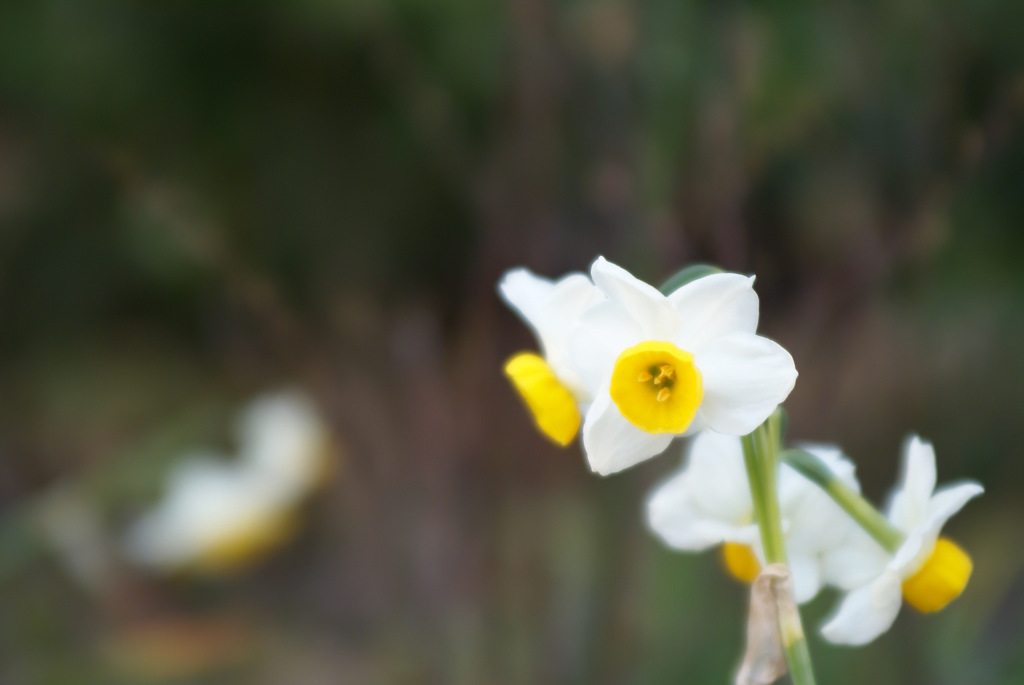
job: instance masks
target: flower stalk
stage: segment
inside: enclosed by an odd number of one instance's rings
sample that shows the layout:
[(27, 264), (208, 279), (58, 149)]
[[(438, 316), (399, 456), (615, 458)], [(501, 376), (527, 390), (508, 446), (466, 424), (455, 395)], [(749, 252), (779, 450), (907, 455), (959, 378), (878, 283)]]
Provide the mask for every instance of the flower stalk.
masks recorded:
[[(782, 413), (777, 410), (761, 426), (742, 438), (744, 459), (767, 565), (780, 564), (788, 567), (782, 527), (778, 491), (778, 457), (781, 440)], [(787, 663), (794, 685), (815, 685), (815, 680), (809, 650), (798, 611), (793, 611), (779, 616), (779, 628)]]
[(780, 457), (784, 462), (823, 490), (873, 538), (890, 553), (896, 553), (905, 538), (904, 534), (894, 526), (868, 501), (834, 475), (828, 467), (815, 455), (803, 450), (795, 449), (783, 450)]

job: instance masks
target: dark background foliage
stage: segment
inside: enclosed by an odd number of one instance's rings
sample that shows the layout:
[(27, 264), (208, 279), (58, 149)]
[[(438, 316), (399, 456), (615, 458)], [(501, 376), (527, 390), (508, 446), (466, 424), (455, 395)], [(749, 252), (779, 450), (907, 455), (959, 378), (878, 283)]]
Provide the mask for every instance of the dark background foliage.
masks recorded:
[[(976, 477), (989, 489), (948, 527), (976, 559), (975, 577), (962, 598), (936, 617), (904, 611), (892, 631), (864, 650), (836, 649), (811, 636), (821, 683), (1023, 683), (1024, 563), (1021, 547), (1024, 423), (1024, 276), (1024, 4), (1012, 0), (824, 2), (357, 0), (236, 3), (9, 0), (0, 6), (0, 683), (726, 683), (741, 651), (745, 591), (724, 577), (714, 554), (687, 557), (661, 548), (643, 527), (641, 502), (647, 489), (679, 461), (673, 454), (605, 480), (590, 475), (576, 445), (562, 452), (541, 440), (499, 373), (503, 357), (534, 342), (494, 293), (501, 272), (522, 263), (547, 276), (583, 269), (600, 253), (655, 284), (692, 260), (758, 275), (763, 331), (793, 352), (801, 376), (788, 404), (791, 439), (840, 442), (857, 462), (866, 493), (880, 502), (897, 475), (899, 442), (912, 429), (936, 442), (941, 480)], [(112, 548), (129, 520), (154, 500), (167, 469), (187, 448), (230, 441), (225, 422), (251, 395), (292, 384), (314, 394), (344, 446), (332, 483), (309, 507), (300, 540), (231, 581), (160, 580), (119, 562), (117, 582), (98, 593), (79, 586), (26, 522), (34, 504), (56, 487), (74, 487), (95, 507)], [(835, 600), (823, 595), (805, 612), (812, 632)]]

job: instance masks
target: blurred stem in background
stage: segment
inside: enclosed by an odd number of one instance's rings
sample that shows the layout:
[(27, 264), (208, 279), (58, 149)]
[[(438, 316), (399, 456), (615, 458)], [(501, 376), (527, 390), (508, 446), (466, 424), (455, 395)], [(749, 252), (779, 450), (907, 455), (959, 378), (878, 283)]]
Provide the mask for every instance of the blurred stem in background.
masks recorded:
[[(754, 506), (767, 565), (780, 564), (788, 567), (782, 528), (777, 484), (778, 456), (781, 438), (782, 412), (777, 409), (763, 424), (742, 439), (744, 458)], [(814, 685), (815, 680), (809, 651), (798, 610), (779, 615), (779, 626), (782, 643), (791, 677), (794, 685)]]

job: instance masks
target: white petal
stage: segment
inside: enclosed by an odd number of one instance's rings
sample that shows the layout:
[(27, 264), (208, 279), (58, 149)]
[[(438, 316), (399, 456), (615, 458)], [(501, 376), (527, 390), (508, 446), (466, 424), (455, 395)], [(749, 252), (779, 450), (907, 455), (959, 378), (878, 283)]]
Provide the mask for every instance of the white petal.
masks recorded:
[(558, 281), (551, 293), (544, 311), (544, 327), (541, 333), (542, 342), (550, 363), (555, 367), (567, 364), (570, 352), (570, 340), (571, 334), (583, 314), (588, 308), (604, 299), (600, 291), (596, 288), (588, 277), (582, 274), (570, 274)]
[(693, 496), (694, 490), (691, 475), (684, 471), (677, 474), (657, 487), (648, 498), (646, 509), (648, 524), (651, 530), (669, 546), (677, 549), (689, 551), (700, 551), (725, 541), (731, 541), (746, 535), (745, 527), (734, 526), (712, 515), (702, 508)]
[(834, 615), (822, 629), (823, 636), (831, 642), (839, 644), (862, 645), (869, 643), (890, 628), (898, 614), (901, 604), (901, 581), (895, 573), (885, 572), (870, 584), (857, 589), (847, 594)]
[(981, 485), (975, 482), (968, 481), (963, 483), (947, 485), (936, 491), (929, 502), (925, 519), (922, 527), (927, 531), (937, 533), (953, 515), (957, 513), (967, 502), (983, 493), (984, 489)]
[(836, 546), (837, 542), (858, 525), (823, 492), (819, 490), (809, 492), (794, 505), (784, 508), (782, 515), (784, 524), (788, 524), (786, 538), (788, 547), (805, 554), (819, 555)]
[(617, 303), (637, 322), (645, 339), (656, 340), (668, 340), (681, 324), (680, 317), (664, 295), (652, 286), (636, 278), (624, 269), (599, 256), (592, 265), (591, 272), (594, 284), (611, 300)]
[(543, 312), (547, 300), (554, 288), (554, 283), (547, 279), (536, 275), (526, 268), (518, 268), (506, 272), (499, 284), (499, 292), (503, 299), (522, 316), (525, 322), (536, 330), (543, 318)]
[(787, 547), (790, 572), (792, 573), (795, 601), (799, 604), (806, 603), (815, 597), (822, 587), (821, 570), (817, 558), (811, 555), (792, 553)]
[(764, 337), (748, 334), (734, 334), (719, 339), (695, 356), (695, 362), (703, 377), (705, 395), (701, 407), (701, 411), (710, 428), (716, 431), (733, 435), (745, 435), (760, 425), (789, 394), (795, 383), (797, 375), (792, 358), (787, 351), (776, 343)]
[(936, 492), (929, 502), (923, 520), (911, 530), (889, 566), (904, 578), (908, 577), (918, 570), (932, 550), (943, 526), (954, 515), (971, 499), (983, 493), (983, 486), (973, 482), (967, 482), (960, 484), (947, 486)]
[(572, 362), (583, 386), (594, 397), (602, 385), (609, 381), (616, 360), (624, 350), (644, 340), (643, 334), (636, 322), (615, 302), (605, 301), (592, 306), (581, 316), (572, 333), (570, 346)]
[(214, 482), (214, 487), (219, 487), (221, 483), (233, 483), (242, 470), (241, 465), (230, 460), (225, 456), (213, 451), (199, 450), (185, 454), (167, 476), (166, 499), (177, 498), (178, 493), (202, 490)]
[(752, 286), (754, 278), (732, 273), (722, 273), (709, 275), (686, 284), (668, 296), (668, 300), (680, 315), (681, 323), (673, 338), (682, 348), (696, 353), (716, 338), (735, 333), (755, 333), (759, 314), (759, 300)]
[[(789, 523), (787, 534), (787, 547), (808, 554), (816, 555), (836, 545), (856, 524), (823, 490), (784, 463), (780, 469), (779, 483), (780, 499), (783, 521)], [(859, 491), (852, 462), (844, 458), (838, 447), (818, 445), (804, 445), (803, 447), (820, 458), (834, 474), (850, 487)]]
[(903, 473), (900, 486), (894, 494), (888, 512), (888, 517), (898, 529), (907, 532), (920, 523), (925, 515), (928, 503), (936, 484), (936, 466), (934, 449), (930, 443), (923, 441), (916, 435), (910, 435), (904, 444), (903, 455)]
[(597, 392), (597, 397), (585, 416), (583, 428), (583, 444), (591, 469), (601, 475), (608, 475), (625, 469), (660, 453), (668, 447), (674, 436), (670, 434), (651, 434), (638, 428), (625, 419), (611, 399), (606, 386)]
[(746, 473), (740, 439), (734, 436), (724, 435), (705, 430), (691, 441), (687, 470), (694, 498), (702, 509), (721, 521), (740, 526), (749, 524), (754, 518), (753, 505)]
[(883, 573), (892, 556), (855, 523), (845, 534), (838, 537), (837, 544), (821, 554), (823, 581), (843, 590), (851, 590), (865, 585)]
[(520, 313), (525, 322), (535, 331), (544, 354), (553, 367), (565, 366), (568, 360), (570, 334), (579, 318), (587, 308), (604, 298), (586, 275), (579, 273), (570, 273), (556, 282), (537, 276), (528, 270), (521, 268), (507, 272), (499, 285), (499, 291), (504, 300)]
[(723, 539), (726, 542), (734, 542), (746, 545), (754, 549), (757, 557), (762, 565), (766, 565), (764, 558), (763, 549), (761, 549), (761, 539), (759, 527), (756, 523), (751, 523), (745, 526), (732, 526), (729, 530), (725, 531)]
[(299, 497), (314, 486), (326, 467), (326, 449), (330, 436), (316, 406), (308, 396), (296, 391), (286, 391), (263, 396), (252, 402), (240, 418), (238, 432), (242, 463), (267, 474), (285, 491)]
[(929, 536), (919, 527), (910, 531), (890, 561), (887, 567), (889, 571), (896, 573), (901, 579), (906, 579), (913, 575), (923, 564), (931, 554), (935, 546), (935, 536)]

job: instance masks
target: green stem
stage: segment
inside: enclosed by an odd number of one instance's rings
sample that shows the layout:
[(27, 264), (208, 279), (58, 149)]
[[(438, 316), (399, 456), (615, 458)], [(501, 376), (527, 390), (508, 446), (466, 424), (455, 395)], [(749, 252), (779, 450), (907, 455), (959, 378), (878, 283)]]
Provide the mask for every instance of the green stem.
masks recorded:
[(827, 465), (818, 457), (804, 450), (790, 449), (782, 452), (780, 456), (784, 462), (820, 487), (870, 535), (887, 551), (894, 553), (904, 541), (904, 535), (889, 522), (872, 504), (834, 475)]
[[(769, 564), (782, 564), (788, 566), (782, 528), (777, 483), (779, 446), (781, 441), (781, 413), (777, 411), (751, 434), (742, 438), (744, 458), (766, 561)], [(814, 685), (815, 681), (810, 654), (798, 611), (784, 616), (780, 615), (780, 632), (790, 674), (794, 685)]]

